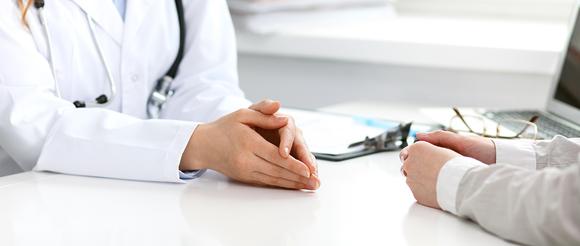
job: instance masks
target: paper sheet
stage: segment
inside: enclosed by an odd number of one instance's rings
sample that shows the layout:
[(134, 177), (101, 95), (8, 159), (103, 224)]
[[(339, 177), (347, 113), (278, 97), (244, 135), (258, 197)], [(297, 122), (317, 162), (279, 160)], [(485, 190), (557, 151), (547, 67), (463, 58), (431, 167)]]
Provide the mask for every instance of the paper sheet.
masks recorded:
[(388, 121), (381, 121), (359, 117), (348, 116), (293, 109), (284, 109), (280, 112), (293, 116), (297, 125), (303, 132), (308, 145), (311, 151), (316, 153), (337, 154), (352, 152), (360, 150), (360, 148), (347, 148), (351, 144), (363, 140), (367, 136), (374, 137), (393, 127), (397, 126), (400, 122)]

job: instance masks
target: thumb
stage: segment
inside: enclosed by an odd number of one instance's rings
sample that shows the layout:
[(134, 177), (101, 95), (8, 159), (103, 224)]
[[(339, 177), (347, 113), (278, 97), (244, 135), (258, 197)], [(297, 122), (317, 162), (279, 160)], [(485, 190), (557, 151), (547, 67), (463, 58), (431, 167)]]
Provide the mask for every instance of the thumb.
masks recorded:
[(458, 145), (462, 143), (462, 137), (458, 134), (447, 131), (439, 130), (438, 131), (427, 133), (417, 133), (417, 139), (420, 141), (424, 141), (432, 144), (438, 146), (446, 148), (455, 149)]
[(288, 124), (288, 118), (283, 116), (269, 115), (253, 110), (249, 109), (239, 110), (236, 114), (238, 121), (244, 124), (251, 126), (269, 130), (280, 129)]
[(267, 99), (251, 105), (249, 108), (267, 115), (272, 115), (278, 111), (280, 109), (281, 105), (279, 101), (275, 101)]

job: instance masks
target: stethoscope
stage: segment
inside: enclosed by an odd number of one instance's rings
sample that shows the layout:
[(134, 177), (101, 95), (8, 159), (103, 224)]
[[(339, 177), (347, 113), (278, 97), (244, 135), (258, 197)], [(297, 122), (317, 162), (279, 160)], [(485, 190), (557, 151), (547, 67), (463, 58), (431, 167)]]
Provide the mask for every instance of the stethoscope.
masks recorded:
[[(185, 24), (182, 0), (175, 0), (178, 18), (180, 32), (178, 53), (171, 67), (163, 77), (157, 80), (157, 84), (150, 94), (147, 104), (147, 113), (150, 118), (159, 118), (159, 116), (164, 104), (173, 93), (171, 89), (171, 84), (176, 75), (180, 63), (183, 57), (185, 37)], [(105, 58), (100, 44), (95, 34), (95, 27), (94, 20), (86, 11), (85, 14), (93, 42), (97, 50), (99, 57), (106, 72), (110, 95), (104, 93), (95, 98), (93, 102), (87, 102), (80, 100), (73, 101), (75, 108), (96, 107), (102, 107), (106, 106), (117, 97), (117, 92), (116, 87), (117, 83)], [(49, 27), (44, 10), (45, 4), (45, 0), (34, 0), (34, 5), (37, 10), (39, 19), (41, 23), (44, 34), (46, 38), (46, 44), (48, 51), (50, 66), (54, 79), (54, 86), (56, 95), (62, 98), (56, 74), (54, 52), (52, 44), (52, 39), (49, 31)]]

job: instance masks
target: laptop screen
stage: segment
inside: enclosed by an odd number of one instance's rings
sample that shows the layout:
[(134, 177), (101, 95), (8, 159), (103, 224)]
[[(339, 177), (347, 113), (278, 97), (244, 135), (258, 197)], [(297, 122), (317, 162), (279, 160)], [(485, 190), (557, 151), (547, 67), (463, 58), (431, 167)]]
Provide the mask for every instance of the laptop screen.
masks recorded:
[(580, 110), (580, 18), (577, 18), (571, 36), (570, 42), (567, 50), (565, 59), (562, 65), (562, 68), (559, 80), (555, 91), (554, 98), (559, 101), (572, 107)]

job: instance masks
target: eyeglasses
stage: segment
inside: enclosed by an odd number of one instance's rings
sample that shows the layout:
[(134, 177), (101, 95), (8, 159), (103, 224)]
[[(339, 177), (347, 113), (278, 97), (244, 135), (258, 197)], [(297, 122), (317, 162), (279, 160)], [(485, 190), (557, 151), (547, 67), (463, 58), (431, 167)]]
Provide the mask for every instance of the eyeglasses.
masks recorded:
[(487, 128), (491, 123), (481, 116), (477, 115), (463, 115), (456, 107), (452, 107), (455, 114), (450, 120), (449, 126), (447, 130), (454, 132), (465, 132), (485, 137), (505, 139), (528, 139), (537, 140), (538, 128), (535, 123), (540, 118), (536, 114), (527, 121), (514, 119), (503, 120), (495, 124), (495, 134), (491, 133)]

